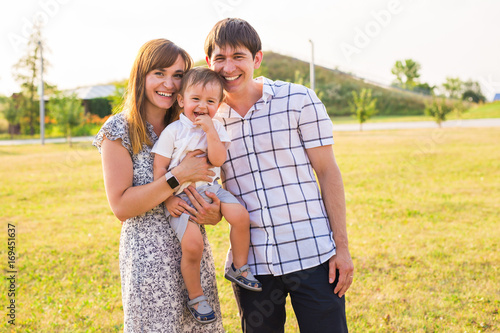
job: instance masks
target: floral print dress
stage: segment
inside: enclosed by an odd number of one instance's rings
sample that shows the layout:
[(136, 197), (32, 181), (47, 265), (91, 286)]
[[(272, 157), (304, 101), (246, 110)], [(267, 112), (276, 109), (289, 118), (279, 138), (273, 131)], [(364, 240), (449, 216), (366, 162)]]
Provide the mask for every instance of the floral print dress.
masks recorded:
[[(201, 324), (196, 322), (186, 307), (187, 293), (180, 270), (181, 250), (180, 243), (166, 218), (163, 203), (145, 213), (126, 220), (122, 225), (119, 253), (119, 258), (124, 316), (124, 333), (153, 332), (181, 333), (186, 332), (223, 332), (220, 308), (217, 292), (214, 263), (211, 250), (204, 228), (201, 227), (204, 240), (204, 249), (201, 265), (201, 276), (202, 288), (217, 316), (217, 320), (209, 324)], [(153, 182), (153, 157), (150, 147), (143, 145), (143, 149), (137, 154), (133, 155), (128, 132), (128, 125), (124, 114), (120, 113), (109, 118), (98, 133), (93, 143), (100, 151), (104, 137), (110, 140), (122, 139), (121, 143), (130, 153), (133, 164), (133, 187)], [(153, 143), (158, 139), (151, 124), (147, 124)]]

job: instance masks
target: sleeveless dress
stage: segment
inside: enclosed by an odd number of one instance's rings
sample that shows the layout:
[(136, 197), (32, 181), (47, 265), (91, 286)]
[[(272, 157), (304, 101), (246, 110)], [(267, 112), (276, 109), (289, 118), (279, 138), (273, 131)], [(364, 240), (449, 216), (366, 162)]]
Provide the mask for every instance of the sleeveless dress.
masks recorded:
[[(181, 251), (180, 243), (165, 214), (164, 205), (160, 204), (144, 214), (128, 219), (123, 223), (120, 240), (119, 258), (124, 316), (124, 333), (155, 332), (181, 333), (188, 332), (224, 332), (217, 290), (213, 257), (203, 225), (201, 228), (204, 241), (204, 249), (201, 265), (201, 276), (202, 288), (217, 316), (217, 320), (209, 324), (201, 324), (196, 322), (186, 307), (188, 297), (180, 269)], [(130, 152), (133, 163), (133, 186), (148, 184), (153, 181), (153, 157), (150, 147), (143, 145), (143, 149), (137, 154), (133, 155), (128, 132), (128, 125), (124, 114), (120, 113), (109, 118), (95, 137), (93, 144), (100, 152), (103, 139), (116, 140), (121, 138), (123, 146)], [(158, 138), (151, 124), (146, 124), (154, 145)]]

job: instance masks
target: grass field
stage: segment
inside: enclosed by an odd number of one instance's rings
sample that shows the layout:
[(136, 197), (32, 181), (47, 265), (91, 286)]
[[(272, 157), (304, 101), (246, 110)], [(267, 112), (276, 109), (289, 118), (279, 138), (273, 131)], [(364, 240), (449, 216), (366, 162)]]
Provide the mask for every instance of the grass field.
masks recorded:
[[(346, 191), (350, 247), (355, 266), (355, 280), (346, 297), (348, 322), (351, 332), (500, 332), (498, 313), (500, 305), (500, 227), (500, 129), (456, 129), (341, 132), (335, 134), (335, 153), (343, 174)], [(23, 146), (0, 147), (0, 207), (1, 211), (0, 260), (4, 275), (8, 275), (7, 224), (15, 225), (17, 258), (14, 267), (17, 272), (15, 328), (8, 324), (8, 279), (0, 283), (0, 332), (118, 332), (122, 330), (122, 315), (118, 258), (120, 224), (110, 212), (103, 188), (99, 154), (89, 143), (81, 143), (69, 149), (67, 145)], [(219, 293), (226, 332), (239, 332), (239, 323), (230, 285), (222, 276), (222, 266), (228, 244), (227, 224), (207, 228), (218, 268)], [(287, 332), (299, 332), (293, 314), (289, 311)]]
[[(460, 119), (470, 119), (493, 118), (500, 118), (500, 102), (487, 103), (489, 104), (476, 105), (462, 114)], [(416, 116), (378, 116), (376, 115), (368, 120), (369, 123), (390, 122), (400, 122), (423, 121), (433, 121), (432, 117), (424, 115)], [(357, 123), (357, 120), (352, 116), (346, 116), (338, 117), (331, 117), (335, 124), (342, 124)], [(452, 112), (446, 116), (446, 120), (454, 120), (459, 119), (458, 115), (454, 112)]]

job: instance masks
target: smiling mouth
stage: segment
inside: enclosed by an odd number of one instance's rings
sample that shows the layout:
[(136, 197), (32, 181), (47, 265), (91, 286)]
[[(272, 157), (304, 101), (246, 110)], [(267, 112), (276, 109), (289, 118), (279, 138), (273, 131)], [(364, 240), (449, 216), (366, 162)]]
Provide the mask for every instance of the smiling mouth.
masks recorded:
[(241, 76), (241, 74), (239, 75), (230, 77), (228, 76), (224, 76), (224, 79), (227, 81), (233, 81), (237, 79)]
[(161, 96), (164, 97), (172, 97), (173, 94), (171, 93), (169, 93), (157, 91), (156, 93)]
[(204, 115), (207, 113), (199, 112), (195, 112), (193, 113), (195, 117), (202, 116), (200, 115)]

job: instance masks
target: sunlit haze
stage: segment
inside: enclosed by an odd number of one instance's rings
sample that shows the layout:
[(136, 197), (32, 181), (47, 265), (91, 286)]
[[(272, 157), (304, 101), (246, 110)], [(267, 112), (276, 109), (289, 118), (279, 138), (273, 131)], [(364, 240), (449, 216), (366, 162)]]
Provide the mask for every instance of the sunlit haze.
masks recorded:
[(429, 1), (403, 0), (362, 1), (358, 0), (311, 0), (307, 1), (287, 0), (194, 0), (172, 1), (163, 0), (127, 1), (65, 0), (24, 0), (20, 1), (3, 1), (0, 7), (0, 24), (2, 35), (0, 46), (0, 94), (10, 94), (19, 90), (19, 84), (12, 79), (12, 68), (25, 51), (24, 45), (36, 16), (45, 22), (43, 33), (50, 51), (44, 55), (51, 65), (46, 72), (46, 80), (62, 89), (106, 83), (127, 78), (137, 51), (144, 42), (156, 38), (167, 38), (186, 49), (196, 61), (204, 58), (203, 45), (207, 33), (218, 20), (225, 17), (240, 17), (250, 22), (260, 34), (264, 51), (272, 51), (309, 61), (311, 57), (311, 39), (314, 43), (315, 59), (317, 64), (331, 68), (336, 68), (384, 84), (390, 84), (394, 77), (390, 72), (395, 61), (410, 58), (421, 64), (421, 81), (440, 86), (448, 76), (479, 81), (487, 98), (496, 90), (500, 91), (500, 44), (496, 35), (500, 30), (500, 2), (492, 0)]

